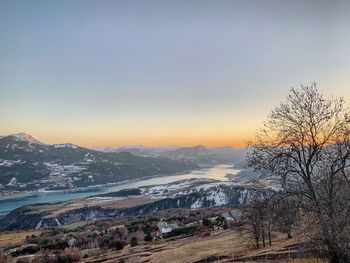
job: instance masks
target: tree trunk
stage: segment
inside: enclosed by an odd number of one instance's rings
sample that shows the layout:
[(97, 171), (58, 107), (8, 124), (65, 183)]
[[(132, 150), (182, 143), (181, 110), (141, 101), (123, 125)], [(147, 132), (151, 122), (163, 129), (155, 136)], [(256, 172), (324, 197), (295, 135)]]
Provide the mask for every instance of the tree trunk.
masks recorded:
[(269, 245), (272, 246), (272, 239), (271, 234), (271, 230), (269, 229), (268, 233)]
[(287, 229), (287, 235), (288, 239), (291, 239), (292, 238), (291, 229), (289, 226)]
[(265, 247), (266, 246), (265, 241), (265, 234), (264, 227), (261, 228), (262, 233), (262, 237), (263, 247)]
[(330, 243), (326, 245), (328, 249), (328, 256), (331, 263), (348, 263), (350, 260), (350, 259), (346, 251), (345, 251), (340, 248), (335, 244), (332, 244)]

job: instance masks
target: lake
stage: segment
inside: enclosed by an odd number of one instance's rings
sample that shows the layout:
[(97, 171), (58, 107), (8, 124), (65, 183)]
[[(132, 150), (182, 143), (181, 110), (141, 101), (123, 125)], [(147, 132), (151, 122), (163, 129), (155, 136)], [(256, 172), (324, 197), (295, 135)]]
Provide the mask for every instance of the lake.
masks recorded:
[(32, 196), (15, 199), (3, 200), (0, 201), (0, 216), (2, 216), (21, 206), (25, 205), (41, 203), (48, 203), (65, 201), (75, 199), (82, 198), (97, 194), (117, 191), (130, 188), (135, 188), (143, 186), (166, 184), (177, 181), (195, 178), (200, 179), (198, 178), (214, 179), (224, 181), (229, 179), (225, 176), (228, 174), (234, 175), (239, 173), (240, 170), (234, 168), (230, 165), (218, 165), (211, 167), (192, 171), (187, 173), (150, 178), (131, 182), (126, 182), (111, 186), (104, 186), (92, 187), (72, 192), (54, 192), (48, 193), (40, 192)]

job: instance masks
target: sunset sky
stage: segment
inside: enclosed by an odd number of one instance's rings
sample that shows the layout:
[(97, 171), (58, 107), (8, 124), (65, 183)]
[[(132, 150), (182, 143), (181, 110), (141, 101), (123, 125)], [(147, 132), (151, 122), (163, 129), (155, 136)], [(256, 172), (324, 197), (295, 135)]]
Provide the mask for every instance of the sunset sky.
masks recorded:
[(316, 81), (320, 91), (327, 95), (343, 96), (350, 106), (350, 1), (344, 1), (177, 1), (38, 1), (23, 1), (9, 0), (0, 2), (0, 135), (25, 132), (46, 143), (70, 142), (87, 147), (100, 147), (130, 145), (143, 145), (150, 146), (169, 145), (244, 146), (264, 120), (267, 114), (287, 95), (290, 88)]

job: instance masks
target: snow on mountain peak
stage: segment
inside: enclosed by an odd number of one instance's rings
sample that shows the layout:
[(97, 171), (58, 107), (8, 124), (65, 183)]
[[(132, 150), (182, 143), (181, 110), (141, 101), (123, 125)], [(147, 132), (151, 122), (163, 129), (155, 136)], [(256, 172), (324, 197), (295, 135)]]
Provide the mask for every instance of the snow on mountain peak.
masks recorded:
[(14, 134), (10, 135), (10, 136), (15, 138), (16, 140), (21, 141), (25, 141), (29, 143), (44, 145), (45, 144), (37, 140), (29, 134), (23, 133), (16, 133), (18, 134)]

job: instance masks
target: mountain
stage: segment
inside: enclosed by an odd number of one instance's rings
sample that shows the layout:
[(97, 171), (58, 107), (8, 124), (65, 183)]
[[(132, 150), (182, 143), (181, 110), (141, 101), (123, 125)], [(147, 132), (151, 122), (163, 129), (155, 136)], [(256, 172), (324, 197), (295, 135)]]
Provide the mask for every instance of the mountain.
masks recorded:
[(216, 158), (216, 156), (210, 152), (207, 148), (201, 145), (197, 145), (199, 146), (189, 147), (184, 147), (176, 149), (163, 152), (160, 154), (164, 157), (176, 160), (190, 160), (197, 163), (198, 164), (212, 164), (217, 163)]
[(235, 165), (244, 161), (245, 157), (247, 153), (247, 148), (217, 147), (219, 148), (207, 148), (201, 145), (197, 145), (199, 146), (187, 147), (174, 146), (162, 147), (129, 146), (127, 147), (96, 149), (104, 152), (128, 152), (139, 156), (148, 157), (163, 157), (172, 159), (177, 160), (189, 160), (199, 165), (226, 164), (230, 164)]
[(187, 160), (174, 160), (162, 157), (146, 157), (138, 156), (128, 152), (103, 152), (81, 147), (70, 143), (49, 145), (39, 141), (27, 134), (20, 133), (0, 138), (0, 189), (4, 188), (7, 190), (36, 190), (40, 189), (53, 190), (62, 190), (117, 182), (166, 174), (172, 174), (198, 168), (196, 164)]
[(161, 156), (163, 152), (165, 152), (181, 148), (180, 146), (166, 146), (156, 147), (136, 146), (121, 146), (123, 147), (115, 148), (111, 147), (105, 148), (96, 148), (94, 149), (99, 151), (106, 152), (129, 152), (133, 154), (145, 157), (157, 157)]
[(240, 163), (244, 162), (245, 159), (248, 152), (248, 148), (243, 148), (223, 147), (219, 147), (217, 148), (209, 148), (209, 150), (215, 157), (218, 162), (235, 164), (233, 165), (237, 166)]
[(193, 209), (218, 207), (222, 206), (231, 207), (238, 207), (243, 204), (250, 202), (251, 197), (258, 189), (234, 186), (218, 185), (207, 189), (203, 188), (198, 189), (194, 189), (190, 192), (159, 199), (151, 199), (152, 201), (139, 205), (134, 205), (118, 208), (119, 207), (99, 205), (81, 207), (77, 207), (71, 205), (67, 208), (67, 203), (47, 204), (41, 204), (24, 206), (13, 211), (0, 220), (0, 231), (24, 230), (42, 227), (53, 227), (70, 224), (83, 221), (89, 221), (104, 218), (108, 218), (120, 216), (137, 216), (150, 214), (159, 211), (177, 208), (184, 208)]

